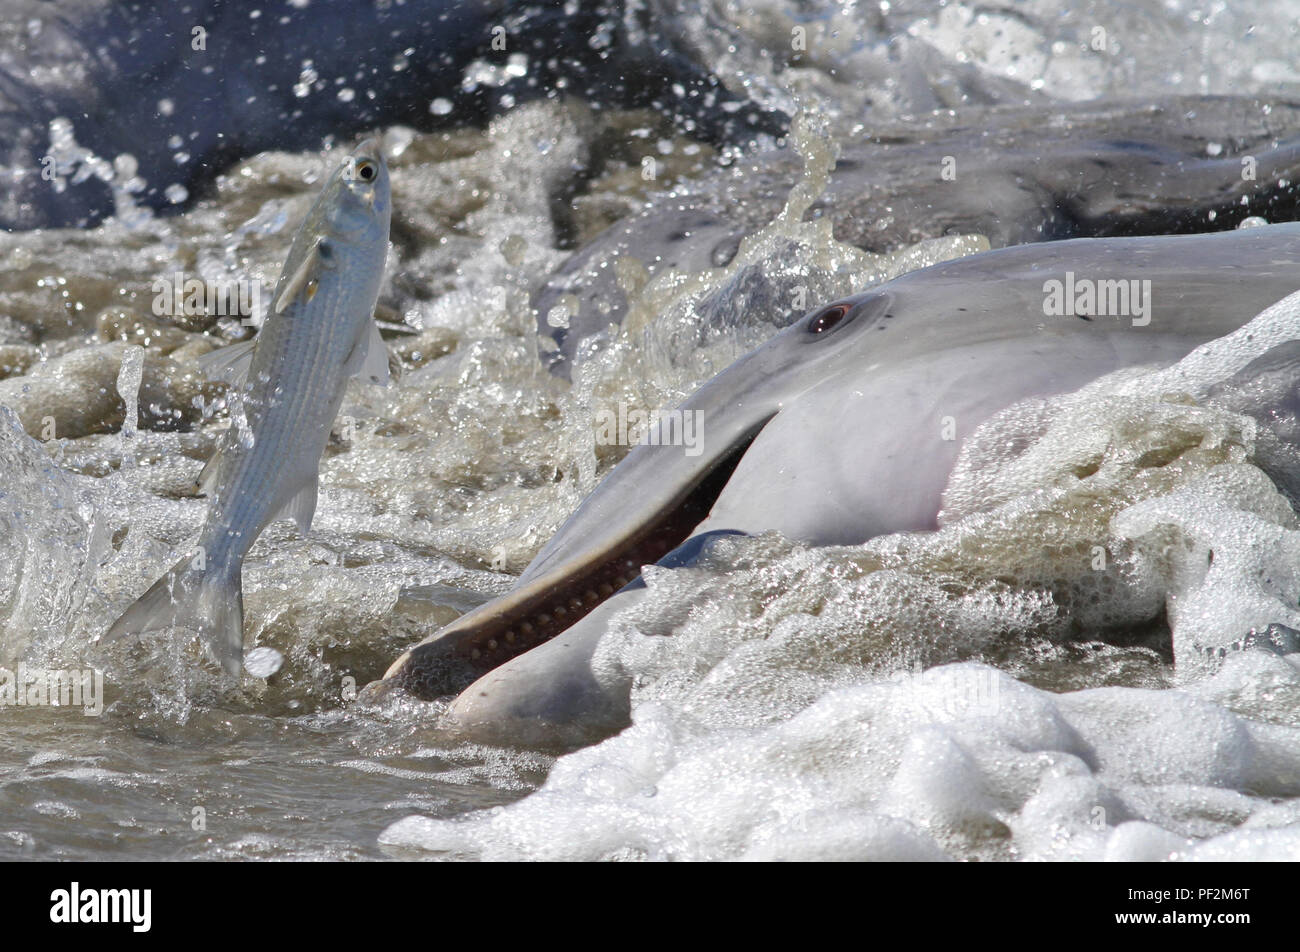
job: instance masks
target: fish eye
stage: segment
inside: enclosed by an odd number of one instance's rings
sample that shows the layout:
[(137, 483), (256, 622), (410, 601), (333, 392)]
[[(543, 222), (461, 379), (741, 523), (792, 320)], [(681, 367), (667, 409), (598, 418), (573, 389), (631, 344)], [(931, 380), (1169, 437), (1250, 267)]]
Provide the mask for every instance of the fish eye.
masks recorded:
[(840, 323), (850, 310), (849, 305), (842, 303), (827, 307), (810, 321), (807, 329), (810, 334), (821, 334), (833, 328)]
[(374, 162), (368, 160), (364, 160), (356, 164), (356, 176), (363, 181), (368, 182), (374, 180), (377, 174), (377, 168)]

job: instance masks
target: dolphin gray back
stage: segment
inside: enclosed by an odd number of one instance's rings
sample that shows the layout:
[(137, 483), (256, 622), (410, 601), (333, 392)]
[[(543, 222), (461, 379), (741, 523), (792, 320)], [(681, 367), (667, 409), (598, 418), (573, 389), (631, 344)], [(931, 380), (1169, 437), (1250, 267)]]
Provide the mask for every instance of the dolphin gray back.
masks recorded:
[[(808, 210), (807, 217), (830, 219), (837, 240), (871, 252), (889, 252), (921, 240), (951, 234), (985, 234), (993, 248), (1082, 237), (1123, 237), (1227, 231), (1251, 214), (1282, 222), (1300, 218), (1300, 102), (1241, 97), (1174, 97), (1157, 103), (1110, 101), (1028, 108), (981, 107), (878, 125), (859, 141), (845, 143), (827, 188)], [(774, 219), (803, 170), (800, 158), (789, 149), (753, 157), (743, 177), (728, 169), (698, 183), (689, 194), (668, 193), (589, 241), (533, 294), (539, 332), (555, 339), (558, 349), (542, 356), (560, 375), (611, 323), (620, 324), (628, 303), (611, 262), (629, 255), (641, 261), (652, 275), (671, 267), (691, 272), (724, 266), (734, 258), (741, 238)], [(748, 320), (783, 325), (790, 320), (784, 306), (807, 277), (787, 277), (762, 261), (743, 283), (723, 285), (701, 308), (704, 336), (718, 329), (709, 322), (735, 319), (728, 298), (744, 297)], [(551, 310), (563, 304), (570, 313), (565, 327), (550, 324)], [(774, 285), (758, 301), (753, 288), (765, 279)], [(1206, 154), (1209, 142), (1219, 143), (1219, 155)], [(951, 178), (941, 176), (947, 160), (951, 162)]]

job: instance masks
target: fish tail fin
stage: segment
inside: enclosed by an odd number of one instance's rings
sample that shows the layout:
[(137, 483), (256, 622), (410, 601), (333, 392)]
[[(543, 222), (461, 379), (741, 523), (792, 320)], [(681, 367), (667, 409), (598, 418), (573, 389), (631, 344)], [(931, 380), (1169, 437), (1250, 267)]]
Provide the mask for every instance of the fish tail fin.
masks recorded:
[(203, 564), (190, 555), (180, 561), (122, 614), (103, 636), (103, 641), (110, 641), (129, 633), (140, 633), (175, 627), (197, 630), (228, 674), (238, 675), (242, 669), (243, 642), (241, 570), (239, 565)]

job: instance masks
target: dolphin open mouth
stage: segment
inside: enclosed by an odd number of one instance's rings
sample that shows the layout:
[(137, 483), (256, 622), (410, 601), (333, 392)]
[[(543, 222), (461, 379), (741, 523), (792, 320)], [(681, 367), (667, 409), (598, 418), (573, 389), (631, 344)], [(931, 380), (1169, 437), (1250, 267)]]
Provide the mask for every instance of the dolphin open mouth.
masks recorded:
[[(716, 456), (700, 463), (665, 505), (658, 506), (608, 540), (597, 540), (595, 545), (506, 594), (470, 612), (400, 657), (385, 674), (386, 680), (423, 700), (458, 693), (485, 673), (559, 635), (624, 586), (639, 577), (642, 566), (657, 562), (688, 539), (694, 528), (706, 518), (754, 440), (776, 414), (772, 412)], [(661, 446), (656, 451), (680, 453), (680, 447)]]

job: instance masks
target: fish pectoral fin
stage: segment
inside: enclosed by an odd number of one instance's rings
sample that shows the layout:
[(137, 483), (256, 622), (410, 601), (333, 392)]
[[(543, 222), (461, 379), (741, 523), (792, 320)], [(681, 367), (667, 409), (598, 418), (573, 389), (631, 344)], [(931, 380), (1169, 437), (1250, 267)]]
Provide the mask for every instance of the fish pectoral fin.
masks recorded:
[(381, 386), (387, 386), (389, 382), (399, 376), (400, 366), (390, 353), (380, 334), (377, 324), (373, 319), (368, 322), (368, 329), (359, 339), (348, 359), (347, 374)]
[(196, 483), (199, 494), (209, 498), (213, 497), (220, 481), (220, 463), (222, 454), (219, 448), (213, 454), (200, 472)]
[(305, 255), (303, 261), (281, 286), (274, 301), (273, 312), (280, 315), (301, 295), (305, 301), (310, 301), (315, 295), (324, 258), (328, 255), (328, 248), (324, 238), (318, 238)]
[(317, 504), (319, 475), (315, 473), (295, 494), (276, 515), (275, 519), (289, 518), (293, 520), (304, 537), (308, 534)]
[(240, 389), (246, 384), (250, 370), (257, 337), (252, 339), (224, 346), (199, 357), (196, 362), (202, 372), (210, 379), (223, 380)]
[(239, 440), (241, 432), (250, 432), (251, 423), (248, 417), (248, 409), (238, 392), (230, 404), (231, 418), (228, 427), (219, 433), (214, 450), (197, 477), (196, 486), (199, 494), (212, 499), (220, 486), (224, 472), (224, 463), (230, 456), (232, 449)]
[(200, 495), (210, 499), (214, 497), (222, 479), (222, 464), (225, 458), (225, 451), (232, 443), (232, 431), (227, 430), (219, 436), (216, 448), (198, 475), (196, 482), (197, 490)]

